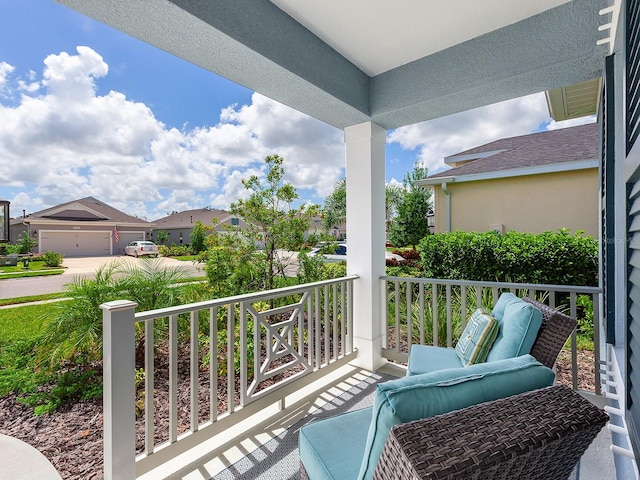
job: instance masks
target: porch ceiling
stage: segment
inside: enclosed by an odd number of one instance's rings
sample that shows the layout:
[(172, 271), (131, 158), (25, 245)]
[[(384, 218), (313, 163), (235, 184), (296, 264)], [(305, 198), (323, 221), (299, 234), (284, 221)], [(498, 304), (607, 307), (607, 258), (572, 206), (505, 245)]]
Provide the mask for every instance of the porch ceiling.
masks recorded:
[(595, 43), (607, 34), (598, 31), (598, 26), (609, 20), (598, 15), (599, 10), (608, 6), (607, 0), (489, 0), (470, 2), (463, 0), (401, 0), (394, 2), (383, 0), (306, 0), (302, 2), (287, 0), (136, 0), (105, 0), (93, 2), (82, 0), (57, 0), (63, 4), (224, 77), (340, 128), (371, 120), (388, 129), (434, 118), (532, 93), (570, 85), (598, 77), (608, 48)]

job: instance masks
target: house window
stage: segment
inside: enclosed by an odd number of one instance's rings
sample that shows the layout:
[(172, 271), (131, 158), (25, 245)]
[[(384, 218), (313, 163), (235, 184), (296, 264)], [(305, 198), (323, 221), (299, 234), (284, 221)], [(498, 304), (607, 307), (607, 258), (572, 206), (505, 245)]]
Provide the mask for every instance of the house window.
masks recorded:
[(231, 217), (231, 225), (234, 226), (238, 226), (239, 224), (239, 219), (237, 217), (233, 217), (232, 219)]

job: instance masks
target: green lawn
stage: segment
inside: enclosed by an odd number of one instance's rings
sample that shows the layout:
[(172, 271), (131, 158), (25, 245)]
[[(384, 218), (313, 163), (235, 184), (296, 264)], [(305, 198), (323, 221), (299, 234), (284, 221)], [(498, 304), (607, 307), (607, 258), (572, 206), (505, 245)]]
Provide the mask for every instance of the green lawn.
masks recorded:
[(45, 265), (43, 261), (31, 261), (25, 269), (24, 265), (19, 261), (17, 266), (0, 266), (0, 280), (2, 279), (26, 277), (52, 275), (58, 275), (63, 273), (65, 269), (58, 267), (49, 267)]
[(31, 340), (37, 337), (41, 333), (45, 321), (43, 317), (52, 308), (52, 304), (38, 304), (4, 309), (0, 309), (0, 349), (4, 346), (14, 343), (21, 340)]

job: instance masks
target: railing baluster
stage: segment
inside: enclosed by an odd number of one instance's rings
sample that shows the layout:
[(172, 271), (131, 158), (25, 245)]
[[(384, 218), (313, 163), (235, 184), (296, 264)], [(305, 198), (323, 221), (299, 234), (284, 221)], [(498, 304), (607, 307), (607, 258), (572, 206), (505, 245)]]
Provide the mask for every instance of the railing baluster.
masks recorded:
[[(247, 311), (248, 305), (244, 302), (239, 302), (239, 329), (240, 365), (240, 405), (244, 407), (247, 396), (247, 388), (248, 376), (247, 371), (248, 367), (247, 362)], [(260, 374), (256, 368), (255, 359), (260, 357), (261, 346), (260, 342), (261, 332), (260, 322), (254, 319), (254, 337), (253, 341), (254, 347), (254, 378)]]
[(228, 305), (227, 316), (227, 393), (228, 391), (227, 400), (227, 413), (233, 413), (235, 409), (235, 372), (234, 349), (235, 312), (233, 303)]
[(314, 317), (313, 298), (313, 293), (310, 291), (307, 300), (307, 327), (308, 349), (308, 364), (314, 366), (315, 339), (314, 327), (315, 323)]
[(328, 285), (325, 285), (322, 289), (323, 294), (324, 298), (324, 306), (322, 318), (322, 322), (324, 326), (324, 364), (327, 365), (330, 363), (330, 328), (328, 310), (329, 312), (329, 292)]
[(154, 451), (154, 419), (155, 415), (154, 404), (154, 320), (146, 320), (144, 327), (145, 355), (145, 393), (144, 404), (145, 426), (145, 454), (149, 455)]
[(419, 285), (419, 317), (420, 339), (420, 344), (425, 344), (425, 324), (424, 326), (425, 319), (425, 315), (424, 294), (425, 296), (424, 287), (424, 283), (420, 282)]
[(439, 346), (438, 323), (438, 285), (434, 282), (432, 285), (432, 314), (433, 320), (432, 318), (433, 326), (432, 324), (433, 332), (433, 346)]
[(177, 327), (178, 321), (178, 315), (171, 315), (169, 318), (169, 440), (171, 444), (177, 442), (178, 428), (178, 405), (177, 401), (178, 381), (178, 331)]
[(321, 325), (321, 318), (320, 307), (321, 303), (320, 294), (320, 287), (316, 287), (314, 290), (315, 303), (315, 341), (316, 349), (315, 354), (316, 368), (319, 369), (321, 368), (322, 360), (321, 340), (322, 336)]
[[(577, 333), (575, 329), (571, 336), (571, 343), (572, 375), (572, 379), (573, 389), (576, 390), (578, 389), (578, 373), (577, 350)], [(570, 316), (575, 319), (577, 318), (577, 310), (576, 293), (571, 291), (570, 296)]]
[(346, 282), (340, 282), (340, 300), (341, 304), (340, 311), (340, 318), (341, 322), (340, 326), (341, 340), (341, 357), (347, 354), (346, 340), (347, 326), (346, 310), (345, 306), (346, 298)]
[(395, 339), (396, 351), (400, 351), (401, 337), (400, 314), (400, 293), (399, 282), (395, 280), (394, 285), (394, 290), (395, 312)]
[(333, 295), (332, 323), (333, 337), (333, 360), (335, 361), (339, 358), (339, 354), (338, 350), (339, 346), (338, 339), (339, 330), (338, 321), (338, 284), (334, 284), (331, 288)]
[(209, 348), (210, 364), (210, 373), (209, 377), (210, 381), (210, 418), (211, 422), (215, 422), (217, 419), (218, 401), (218, 379), (217, 336), (218, 331), (217, 328), (217, 307), (211, 307), (210, 310)]
[(348, 296), (347, 309), (348, 314), (347, 317), (348, 321), (347, 322), (348, 326), (347, 331), (347, 337), (348, 349), (347, 353), (351, 353), (353, 350), (353, 281), (349, 281), (347, 285)]
[[(412, 342), (412, 311), (411, 307), (412, 303), (412, 283), (409, 281), (407, 281), (406, 289), (407, 323), (407, 340), (408, 350), (410, 350)], [(400, 346), (398, 343), (398, 349)]]
[(190, 318), (190, 429), (193, 433), (198, 430), (198, 421), (199, 415), (198, 402), (199, 368), (198, 323), (198, 311), (192, 311)]
[(466, 320), (467, 316), (466, 309), (466, 297), (467, 293), (465, 285), (462, 285), (460, 290), (461, 300), (461, 304), (460, 308), (461, 310), (460, 315), (461, 313), (461, 331), (462, 329), (463, 331), (466, 326)]
[[(600, 306), (598, 294), (592, 294), (593, 310), (593, 320), (594, 342), (594, 371), (598, 372), (600, 368), (600, 344), (601, 340), (600, 331), (600, 323), (598, 320), (600, 317)], [(595, 381), (595, 391), (596, 395), (601, 395), (601, 382)]]
[(445, 288), (446, 294), (446, 313), (447, 319), (446, 317), (447, 345), (448, 347), (452, 347), (452, 319), (451, 296), (451, 285), (447, 284)]

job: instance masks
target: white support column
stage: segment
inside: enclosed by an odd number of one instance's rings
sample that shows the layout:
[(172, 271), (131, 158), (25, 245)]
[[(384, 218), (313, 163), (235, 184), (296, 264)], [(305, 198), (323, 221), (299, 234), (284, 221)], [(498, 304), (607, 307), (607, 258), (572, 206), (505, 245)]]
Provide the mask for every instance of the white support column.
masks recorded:
[(360, 277), (354, 284), (353, 319), (353, 337), (354, 347), (358, 349), (357, 366), (373, 371), (385, 363), (381, 355), (383, 329), (382, 324), (382, 291), (380, 285), (380, 278), (385, 272), (385, 150), (386, 130), (375, 124), (369, 122), (345, 128), (346, 158), (347, 209), (347, 239), (348, 257), (347, 268), (348, 274), (356, 274)]
[(103, 310), (103, 373), (104, 383), (103, 387), (104, 419), (104, 480), (135, 480), (135, 311), (137, 303), (125, 300), (104, 303), (100, 306)]

